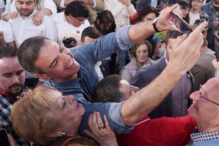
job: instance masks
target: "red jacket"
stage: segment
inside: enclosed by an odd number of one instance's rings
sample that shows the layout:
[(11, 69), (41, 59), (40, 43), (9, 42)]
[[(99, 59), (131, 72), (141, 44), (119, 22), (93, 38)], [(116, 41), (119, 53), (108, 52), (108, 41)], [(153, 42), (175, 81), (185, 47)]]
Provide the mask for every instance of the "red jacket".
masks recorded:
[(197, 123), (189, 116), (175, 118), (169, 117), (164, 117), (155, 119), (151, 119), (147, 116), (139, 122), (141, 124), (136, 124), (135, 128), (130, 132), (126, 134), (121, 134), (117, 135), (117, 138), (119, 146), (147, 146), (145, 145), (152, 146), (180, 146), (188, 144), (190, 140), (190, 134), (194, 129), (197, 125)]

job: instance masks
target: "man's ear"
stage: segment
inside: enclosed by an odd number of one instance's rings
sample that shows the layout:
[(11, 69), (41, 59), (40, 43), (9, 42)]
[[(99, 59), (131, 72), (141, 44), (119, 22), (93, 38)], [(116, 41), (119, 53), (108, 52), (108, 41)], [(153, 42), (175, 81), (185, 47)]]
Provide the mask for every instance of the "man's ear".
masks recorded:
[(46, 80), (50, 80), (50, 77), (45, 74), (34, 74), (32, 75), (36, 78), (40, 78)]

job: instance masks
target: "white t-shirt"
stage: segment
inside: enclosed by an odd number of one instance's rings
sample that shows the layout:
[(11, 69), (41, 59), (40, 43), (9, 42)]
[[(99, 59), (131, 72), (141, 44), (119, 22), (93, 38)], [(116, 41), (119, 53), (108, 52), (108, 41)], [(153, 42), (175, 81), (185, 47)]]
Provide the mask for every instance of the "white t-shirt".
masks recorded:
[(195, 21), (200, 19), (200, 13), (195, 14), (191, 12), (189, 12), (189, 23), (190, 25), (194, 25)]
[(84, 22), (84, 24), (82, 24), (78, 27), (76, 27), (68, 23), (65, 17), (64, 12), (60, 12), (62, 13), (58, 13), (54, 15), (52, 16), (54, 17), (52, 17), (56, 23), (58, 31), (58, 41), (60, 44), (64, 44), (62, 43), (64, 38), (67, 38), (72, 37), (76, 39), (77, 43), (77, 45), (80, 45), (82, 31), (87, 27), (91, 26), (90, 25), (89, 21), (86, 19)]
[(10, 23), (6, 22), (2, 20), (0, 20), (0, 31), (3, 32), (4, 36), (4, 39), (6, 43), (9, 43), (14, 41), (14, 39), (12, 29)]

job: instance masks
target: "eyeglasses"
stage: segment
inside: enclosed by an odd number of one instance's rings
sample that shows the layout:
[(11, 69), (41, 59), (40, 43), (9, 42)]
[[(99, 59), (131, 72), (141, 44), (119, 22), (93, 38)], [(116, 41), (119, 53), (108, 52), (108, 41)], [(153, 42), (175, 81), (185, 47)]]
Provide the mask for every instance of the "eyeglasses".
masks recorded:
[(204, 96), (201, 96), (205, 93), (204, 92), (202, 88), (202, 85), (200, 85), (200, 97), (205, 100), (219, 106), (219, 103), (216, 102), (211, 100)]

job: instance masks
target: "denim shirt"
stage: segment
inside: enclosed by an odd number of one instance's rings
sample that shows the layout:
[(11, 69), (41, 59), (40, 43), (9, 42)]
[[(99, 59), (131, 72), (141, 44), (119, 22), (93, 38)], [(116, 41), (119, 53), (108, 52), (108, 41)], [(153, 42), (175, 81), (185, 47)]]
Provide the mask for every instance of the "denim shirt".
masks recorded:
[(212, 22), (215, 21), (216, 21), (216, 11), (213, 5), (213, 2), (211, 1), (209, 2), (205, 5), (201, 7), (201, 10), (208, 14), (209, 17), (207, 18), (209, 18), (208, 23), (208, 32), (207, 39), (210, 44), (211, 42), (212, 44), (214, 31), (212, 27)]
[(78, 132), (80, 136), (84, 136), (87, 137), (86, 133), (84, 133), (85, 128), (86, 129), (89, 129), (88, 122), (89, 116), (95, 112), (93, 111), (99, 111), (103, 120), (103, 115), (106, 115), (108, 118), (109, 123), (112, 129), (115, 133), (126, 133), (130, 131), (134, 128), (134, 126), (130, 126), (130, 127), (125, 125), (122, 119), (120, 114), (121, 112), (121, 107), (123, 102), (117, 103), (111, 103), (107, 102), (109, 103), (92, 103), (82, 104), (85, 108), (85, 114), (83, 115), (81, 123), (79, 127), (79, 131)]
[(102, 37), (101, 39), (89, 44), (82, 46), (79, 47), (73, 50), (71, 50), (71, 52), (80, 65), (80, 69), (78, 73), (79, 78), (78, 79), (65, 82), (60, 82), (48, 81), (45, 83), (54, 87), (60, 91), (63, 92), (63, 95), (74, 95), (76, 100), (80, 102), (85, 103), (91, 100), (92, 94), (94, 88), (98, 82), (98, 78), (97, 74), (95, 70), (95, 66), (96, 62), (100, 61), (105, 58), (110, 56), (113, 53), (120, 49), (125, 50), (127, 50), (132, 47), (133, 43), (130, 40), (128, 36), (129, 25), (118, 30), (117, 32), (111, 33)]

